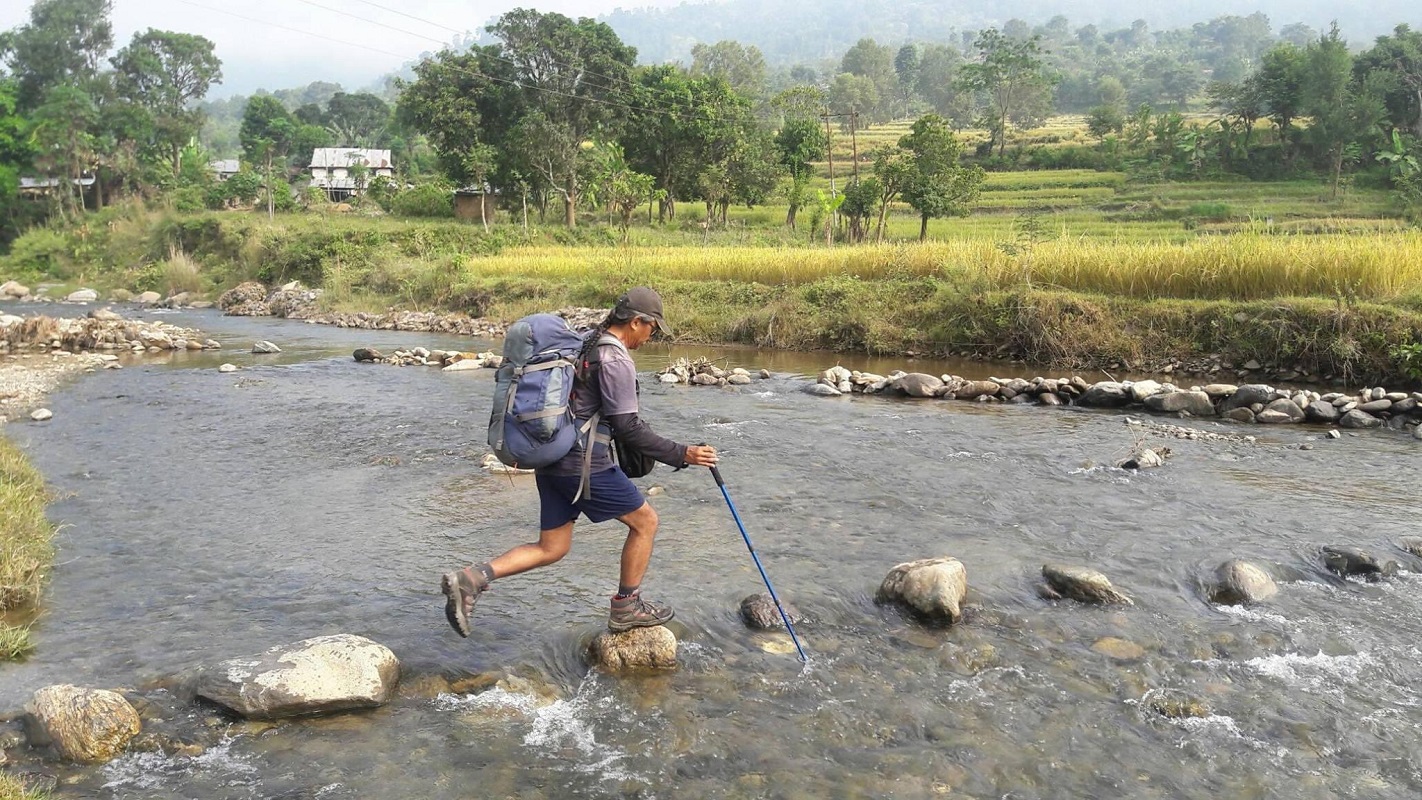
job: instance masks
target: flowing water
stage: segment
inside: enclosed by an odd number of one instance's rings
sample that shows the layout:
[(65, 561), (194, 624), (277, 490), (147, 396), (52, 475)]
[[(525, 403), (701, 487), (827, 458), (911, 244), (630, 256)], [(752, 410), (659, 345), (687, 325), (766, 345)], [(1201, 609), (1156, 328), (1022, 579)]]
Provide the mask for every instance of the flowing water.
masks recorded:
[[(644, 383), (645, 414), (663, 434), (722, 447), (726, 482), (778, 592), (811, 618), (798, 629), (812, 659), (802, 668), (783, 635), (747, 632), (735, 614), (739, 599), (764, 588), (716, 486), (704, 471), (659, 469), (641, 483), (666, 488), (653, 501), (663, 521), (645, 592), (676, 607), (682, 667), (671, 675), (611, 678), (586, 671), (580, 651), (604, 624), (622, 538), (618, 524), (581, 525), (563, 563), (498, 583), (479, 603), (473, 637), (460, 640), (444, 622), (438, 574), (532, 538), (538, 509), (531, 479), (488, 475), (480, 468), (493, 374), (354, 364), (353, 346), (470, 347), (471, 341), (176, 313), (167, 320), (204, 328), (230, 349), (91, 375), (52, 396), (53, 422), (9, 427), (58, 491), (59, 555), (29, 661), (0, 667), (0, 709), (17, 709), (37, 687), (62, 681), (104, 687), (157, 687), (200, 666), (320, 634), (354, 632), (388, 645), (402, 660), (404, 690), (387, 708), (258, 728), (174, 699), (168, 712), (220, 730), (221, 742), (197, 756), (136, 754), (71, 779), (60, 794), (100, 798), (859, 797), (1403, 798), (1422, 793), (1419, 577), (1409, 572), (1379, 585), (1337, 580), (1318, 567), (1319, 545), (1353, 543), (1415, 565), (1391, 545), (1419, 516), (1417, 442), (1392, 432), (1372, 432), (1320, 442), (1318, 428), (1258, 429), (1259, 443), (1158, 440), (1119, 414), (949, 402), (809, 397), (790, 373), (734, 390)], [(897, 562), (953, 554), (967, 566), (973, 610), (961, 626), (928, 628), (872, 601), (877, 584)], [(1252, 609), (1214, 607), (1201, 600), (1201, 578), (1232, 555), (1268, 561), (1288, 578), (1274, 602)], [(1133, 608), (1105, 609), (1040, 600), (1033, 589), (1043, 561), (1095, 565), (1137, 601)], [(1108, 467), (1140, 440), (1173, 448), (1166, 468), (1136, 475)], [(723, 353), (735, 365), (812, 372), (832, 357)], [(445, 679), (485, 673), (506, 676), (500, 687), (472, 693), (420, 691)], [(1175, 720), (1152, 710), (1182, 697), (1205, 712)], [(1143, 653), (1102, 654), (1091, 647), (1107, 636), (1137, 644)], [(247, 355), (254, 339), (276, 340), (282, 356)], [(639, 355), (642, 370), (657, 368), (666, 351)], [(233, 375), (213, 369), (225, 359), (246, 367)]]

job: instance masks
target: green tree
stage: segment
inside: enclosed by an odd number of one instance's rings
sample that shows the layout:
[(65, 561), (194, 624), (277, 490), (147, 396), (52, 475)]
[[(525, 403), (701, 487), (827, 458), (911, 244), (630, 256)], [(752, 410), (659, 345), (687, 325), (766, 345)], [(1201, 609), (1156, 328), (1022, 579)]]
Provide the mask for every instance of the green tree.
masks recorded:
[(1353, 58), (1336, 24), (1306, 50), (1305, 108), (1312, 120), (1305, 134), (1328, 168), (1332, 181), (1332, 196), (1338, 195), (1344, 163), (1348, 159), (1350, 148), (1355, 149), (1363, 142), (1376, 137), (1378, 123), (1385, 117), (1380, 88), (1381, 76), (1373, 75), (1373, 80), (1358, 84), (1353, 81)]
[(848, 235), (851, 242), (858, 243), (863, 241), (867, 233), (866, 220), (873, 215), (881, 196), (881, 187), (877, 179), (871, 176), (862, 180), (852, 180), (843, 192), (843, 201), (840, 207), (841, 213), (848, 219), (849, 227)]
[(212, 84), (222, 82), (221, 63), (214, 53), (213, 43), (202, 36), (149, 29), (138, 35), (111, 60), (117, 75), (116, 84), (120, 94), (127, 101), (145, 109), (151, 117), (156, 144), (167, 153), (175, 176), (181, 169), (181, 153), (203, 126), (202, 112), (194, 107), (206, 94)]
[(974, 45), (978, 55), (977, 60), (959, 69), (959, 86), (984, 98), (986, 109), (983, 120), (991, 135), (990, 145), (996, 148), (1000, 157), (1005, 153), (1007, 125), (1014, 119), (1028, 120), (1049, 110), (1051, 91), (1058, 80), (1047, 70), (1037, 36), (1021, 39), (1009, 37), (995, 29), (987, 29), (980, 34)]
[(887, 212), (891, 203), (898, 199), (914, 175), (914, 164), (909, 153), (905, 152), (899, 145), (880, 148), (873, 152), (873, 171), (879, 192), (878, 205), (879, 214), (876, 227), (876, 241), (883, 242)]
[(1086, 124), (1088, 132), (1092, 137), (1103, 142), (1109, 135), (1121, 133), (1125, 126), (1126, 118), (1120, 107), (1112, 105), (1100, 105), (1092, 109), (1087, 115)]
[[(296, 146), (302, 126), (278, 99), (270, 95), (250, 97), (241, 124), (240, 138), (245, 159), (248, 163), (264, 165), (265, 187), (269, 219), (274, 216), (275, 199), (279, 184), (284, 191), (288, 185), (285, 160)], [(281, 163), (283, 180), (278, 184), (274, 177), (273, 163)]]
[(692, 48), (692, 63), (689, 74), (693, 77), (712, 77), (721, 79), (736, 92), (753, 100), (762, 97), (766, 88), (766, 64), (762, 52), (755, 46), (745, 46), (735, 41), (723, 40), (713, 44), (697, 43)]
[[(899, 79), (895, 69), (894, 51), (887, 46), (880, 45), (871, 38), (863, 38), (848, 50), (842, 58), (840, 72), (866, 79), (872, 83), (874, 104), (856, 109), (870, 117), (870, 121), (884, 121), (892, 117), (893, 101), (899, 93)], [(865, 99), (870, 95), (866, 93), (859, 99)]]
[(328, 129), (339, 146), (370, 148), (380, 147), (385, 143), (391, 118), (391, 110), (388, 104), (378, 96), (368, 93), (349, 94), (340, 91), (329, 99), (324, 117), (319, 124)]
[(897, 78), (901, 98), (906, 107), (911, 100), (917, 88), (920, 76), (921, 54), (919, 47), (911, 42), (900, 47), (894, 58), (894, 68)]
[(940, 44), (930, 44), (923, 47), (918, 67), (917, 94), (924, 99), (933, 110), (961, 127), (971, 124), (976, 112), (973, 92), (962, 90), (958, 81), (959, 71), (965, 61), (957, 48)]
[(111, 0), (38, 0), (30, 7), (30, 23), (0, 35), (0, 53), (18, 82), (17, 105), (20, 112), (27, 112), (46, 102), (46, 94), (58, 87), (80, 88), (96, 75), (103, 58), (113, 45), (112, 27), (109, 17), (112, 6)]
[[(467, 185), (475, 180), (470, 171), (470, 154), (483, 143), (500, 150), (495, 168), (505, 172), (517, 170), (517, 156), (523, 152), (504, 145), (512, 127), (525, 112), (523, 93), (514, 84), (513, 66), (503, 59), (497, 46), (475, 47), (461, 54), (446, 50), (414, 66), (414, 82), (402, 82), (396, 117), (399, 123), (425, 136), (435, 152), (441, 170), (457, 185)], [(526, 174), (532, 174), (532, 168), (525, 167)]]
[(813, 119), (798, 118), (789, 120), (775, 135), (774, 140), (779, 163), (784, 166), (789, 173), (792, 183), (787, 194), (788, 207), (786, 225), (794, 230), (798, 211), (807, 198), (806, 191), (812, 170), (810, 164), (823, 158), (827, 152), (828, 142), (824, 129)]
[(979, 193), (985, 178), (983, 168), (976, 166), (966, 167), (960, 163), (961, 147), (947, 120), (937, 115), (929, 114), (916, 121), (910, 133), (900, 139), (899, 146), (908, 153), (911, 170), (903, 190), (903, 198), (921, 214), (920, 242), (926, 240), (929, 219), (953, 216), (966, 216)]
[(1279, 44), (1265, 53), (1257, 77), (1261, 97), (1268, 116), (1274, 122), (1287, 159), (1292, 155), (1293, 123), (1303, 113), (1304, 99), (1304, 86), (1308, 69), (1306, 51), (1302, 48), (1289, 44)]
[(865, 115), (873, 115), (875, 109), (880, 106), (881, 97), (872, 78), (842, 72), (835, 79), (828, 93), (829, 108), (838, 114), (859, 113)]
[(501, 40), (501, 56), (512, 63), (524, 104), (530, 111), (514, 126), (520, 135), (509, 143), (522, 145), (524, 160), (547, 180), (549, 187), (563, 197), (566, 225), (575, 227), (584, 143), (596, 135), (615, 139), (627, 115), (626, 104), (619, 101), (630, 81), (636, 50), (623, 44), (607, 24), (585, 18), (574, 21), (560, 14), (518, 9), (504, 15), (488, 30)]
[(33, 112), (33, 142), (36, 152), (35, 165), (44, 174), (54, 176), (60, 180), (60, 214), (77, 214), (83, 207), (81, 181), (96, 168), (98, 141), (91, 131), (95, 128), (99, 113), (92, 96), (79, 86), (59, 86), (51, 89), (45, 94), (45, 102)]
[(1377, 82), (1385, 89), (1385, 99), (1390, 125), (1411, 131), (1414, 136), (1422, 137), (1422, 31), (1414, 31), (1406, 23), (1397, 26), (1392, 34), (1378, 38), (1374, 46), (1357, 57), (1355, 65), (1355, 80), (1362, 82), (1371, 74), (1378, 74)]
[(620, 145), (603, 143), (594, 148), (591, 157), (593, 175), (589, 182), (603, 202), (615, 209), (618, 214), (618, 222), (624, 244), (628, 241), (632, 216), (641, 205), (653, 201), (659, 191), (655, 186), (655, 177), (638, 172), (629, 166)]
[(36, 217), (36, 204), (23, 200), (19, 196), (19, 179), (22, 172), (31, 168), (35, 154), (33, 148), (34, 139), (30, 133), (30, 121), (18, 114), (18, 84), (12, 79), (0, 77), (0, 248), (19, 236)]

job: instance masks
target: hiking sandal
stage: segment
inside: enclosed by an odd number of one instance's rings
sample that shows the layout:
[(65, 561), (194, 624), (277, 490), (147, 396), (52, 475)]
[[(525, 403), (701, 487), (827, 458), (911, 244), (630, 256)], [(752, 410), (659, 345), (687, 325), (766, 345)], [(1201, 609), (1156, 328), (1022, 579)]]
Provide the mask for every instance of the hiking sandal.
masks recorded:
[(480, 594), (487, 590), (490, 582), (482, 572), (472, 567), (468, 567), (447, 573), (442, 576), (442, 590), (446, 597), (445, 614), (450, 625), (462, 637), (467, 638), (472, 630), (470, 617)]

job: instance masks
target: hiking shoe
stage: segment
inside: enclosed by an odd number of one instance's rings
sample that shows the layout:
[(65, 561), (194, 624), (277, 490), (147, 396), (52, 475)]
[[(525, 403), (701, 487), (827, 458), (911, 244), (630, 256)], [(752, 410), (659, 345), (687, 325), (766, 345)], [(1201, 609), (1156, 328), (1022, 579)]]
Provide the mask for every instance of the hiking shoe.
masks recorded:
[(639, 592), (624, 598), (612, 598), (608, 628), (614, 632), (623, 632), (634, 628), (660, 626), (671, 620), (675, 616), (672, 607), (643, 600)]
[(442, 578), (442, 589), (447, 599), (445, 609), (447, 619), (456, 632), (462, 637), (467, 638), (471, 632), (470, 617), (479, 595), (487, 589), (490, 582), (481, 571), (473, 567), (467, 567), (456, 571), (447, 573)]

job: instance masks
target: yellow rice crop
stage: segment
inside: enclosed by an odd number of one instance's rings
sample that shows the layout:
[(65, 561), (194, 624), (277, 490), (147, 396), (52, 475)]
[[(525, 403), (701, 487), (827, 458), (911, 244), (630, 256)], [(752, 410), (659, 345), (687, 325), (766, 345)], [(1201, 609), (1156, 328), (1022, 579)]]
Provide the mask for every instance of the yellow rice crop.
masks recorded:
[(742, 247), (634, 247), (615, 249), (556, 247), (511, 248), (496, 256), (468, 258), (460, 268), (465, 278), (522, 277), (564, 281), (592, 278), (629, 278), (700, 281), (734, 281), (773, 284), (803, 284), (837, 275), (866, 279), (921, 276), (984, 281), (1000, 289), (1024, 284), (1144, 298), (1165, 297), (1245, 300), (1289, 296), (1343, 296), (1383, 301), (1422, 289), (1422, 233), (1406, 232), (1337, 236), (1271, 236), (1247, 234), (1200, 238), (1180, 243), (1115, 241), (1071, 237), (1042, 242), (1012, 256), (996, 243), (979, 239), (908, 244), (845, 246), (830, 248)]

